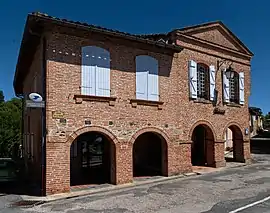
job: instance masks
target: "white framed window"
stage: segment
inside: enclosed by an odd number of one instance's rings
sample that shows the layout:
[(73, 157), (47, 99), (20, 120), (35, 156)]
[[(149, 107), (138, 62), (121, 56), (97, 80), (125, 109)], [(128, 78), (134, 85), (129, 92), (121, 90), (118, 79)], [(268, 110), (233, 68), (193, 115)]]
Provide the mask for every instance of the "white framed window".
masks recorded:
[(189, 81), (189, 88), (190, 98), (193, 99), (204, 99), (214, 101), (215, 99), (215, 66), (213, 65), (208, 66), (208, 65), (202, 63), (198, 63), (194, 60), (190, 60), (188, 65)]
[(109, 97), (110, 95), (110, 52), (102, 48), (95, 46), (86, 46), (82, 48), (82, 60), (81, 87), (81, 94), (83, 95), (102, 96)]
[(245, 101), (244, 94), (244, 72), (236, 73), (238, 72), (233, 71), (234, 73), (232, 78), (228, 79), (225, 73), (226, 72), (226, 68), (223, 72), (223, 86), (224, 102), (227, 103), (235, 103), (243, 105)]

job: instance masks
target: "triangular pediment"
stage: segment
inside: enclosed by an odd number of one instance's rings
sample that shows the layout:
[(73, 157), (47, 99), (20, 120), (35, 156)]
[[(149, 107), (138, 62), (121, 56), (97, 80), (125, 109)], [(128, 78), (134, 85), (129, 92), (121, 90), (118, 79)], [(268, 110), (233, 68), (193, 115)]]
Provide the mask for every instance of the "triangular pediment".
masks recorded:
[(222, 22), (211, 22), (213, 23), (208, 23), (200, 25), (179, 29), (178, 31), (182, 33), (199, 39), (207, 42), (211, 43), (240, 52), (245, 54), (252, 55), (253, 55), (251, 51), (229, 30)]

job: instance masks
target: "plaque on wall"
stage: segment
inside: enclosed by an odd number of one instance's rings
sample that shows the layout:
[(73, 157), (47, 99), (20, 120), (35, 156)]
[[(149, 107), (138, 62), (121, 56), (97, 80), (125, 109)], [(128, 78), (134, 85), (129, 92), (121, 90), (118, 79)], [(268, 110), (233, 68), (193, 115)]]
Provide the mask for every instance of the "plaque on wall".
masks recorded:
[(55, 119), (59, 119), (64, 118), (64, 113), (61, 111), (53, 111), (52, 114), (52, 118)]

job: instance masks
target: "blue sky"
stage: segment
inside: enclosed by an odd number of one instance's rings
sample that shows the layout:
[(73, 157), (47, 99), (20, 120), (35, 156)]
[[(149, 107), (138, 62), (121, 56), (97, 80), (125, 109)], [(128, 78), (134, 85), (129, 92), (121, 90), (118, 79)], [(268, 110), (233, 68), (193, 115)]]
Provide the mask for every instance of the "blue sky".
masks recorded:
[(191, 0), (185, 1), (173, 0), (169, 1), (151, 0), (124, 1), (120, 0), (105, 0), (101, 1), (83, 0), (72, 1), (66, 0), (0, 0), (0, 23), (1, 27), (0, 40), (0, 89), (4, 90), (5, 95), (7, 100), (14, 97), (13, 80), (18, 54), (26, 17), (29, 12), (38, 11), (46, 13), (53, 16), (75, 20), (132, 33), (152, 33), (167, 32), (173, 29), (205, 22), (219, 20), (223, 21), (251, 50), (255, 55), (252, 61), (252, 85), (251, 90), (250, 105), (260, 107), (266, 114), (270, 109), (270, 99), (269, 95), (270, 85), (270, 73), (268, 69), (270, 44), (269, 40), (270, 36), (270, 14), (269, 10), (270, 4), (268, 0), (253, 1), (237, 0)]

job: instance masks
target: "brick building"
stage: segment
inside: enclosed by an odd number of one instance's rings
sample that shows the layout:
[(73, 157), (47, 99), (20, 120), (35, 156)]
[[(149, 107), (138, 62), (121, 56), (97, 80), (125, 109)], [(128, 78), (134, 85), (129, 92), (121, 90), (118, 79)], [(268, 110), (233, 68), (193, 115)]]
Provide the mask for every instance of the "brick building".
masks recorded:
[(70, 191), (71, 185), (108, 183), (117, 184), (132, 182), (134, 176), (148, 176), (157, 175), (168, 176), (192, 171), (192, 165), (219, 167), (225, 166), (226, 162), (224, 154), (226, 135), (228, 128), (232, 132), (233, 150), (233, 160), (241, 162), (249, 162), (250, 156), (248, 99), (250, 92), (250, 62), (253, 55), (247, 47), (221, 22), (213, 22), (175, 30), (165, 34), (143, 35), (133, 35), (90, 25), (56, 18), (41, 13), (34, 13), (28, 15), (20, 51), (14, 82), (15, 93), (27, 100), (29, 93), (36, 92), (42, 95), (45, 101), (45, 109), (25, 108), (23, 130), (25, 135), (23, 145), (29, 173), (33, 181), (41, 182), (45, 194), (50, 194)]

